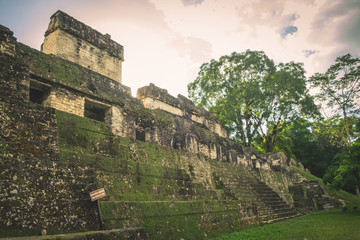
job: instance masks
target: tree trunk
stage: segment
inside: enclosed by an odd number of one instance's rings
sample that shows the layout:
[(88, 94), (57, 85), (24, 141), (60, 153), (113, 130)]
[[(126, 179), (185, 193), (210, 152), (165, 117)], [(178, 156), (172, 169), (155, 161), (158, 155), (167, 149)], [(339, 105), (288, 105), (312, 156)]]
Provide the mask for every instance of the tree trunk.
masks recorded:
[(245, 145), (250, 146), (252, 142), (251, 126), (250, 122), (251, 110), (251, 106), (246, 103), (246, 110), (247, 108), (245, 115), (245, 124), (246, 132), (247, 144)]
[(344, 108), (342, 109), (343, 111), (344, 120), (345, 122), (345, 127), (347, 136), (346, 140), (347, 138), (347, 145), (350, 146), (351, 144), (350, 136), (349, 131), (348, 120), (346, 112)]
[(356, 194), (359, 198), (360, 196), (359, 186), (357, 185), (355, 186)]
[(273, 152), (274, 148), (274, 143), (275, 142), (271, 141), (271, 137), (267, 136), (266, 135), (265, 146), (266, 153)]
[(274, 124), (272, 131), (268, 131), (267, 135), (263, 138), (265, 138), (265, 149), (267, 153), (269, 152), (273, 152), (274, 150), (275, 145), (277, 136), (281, 131), (279, 130), (282, 128), (283, 124), (279, 125), (281, 126), (279, 128), (277, 123), (275, 126)]

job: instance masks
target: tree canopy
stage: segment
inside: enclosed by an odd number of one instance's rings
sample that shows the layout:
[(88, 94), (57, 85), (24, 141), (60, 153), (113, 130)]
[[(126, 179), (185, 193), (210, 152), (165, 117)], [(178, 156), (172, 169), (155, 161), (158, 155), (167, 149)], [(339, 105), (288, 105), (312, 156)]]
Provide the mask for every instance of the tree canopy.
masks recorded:
[(347, 138), (347, 145), (351, 144), (348, 122), (348, 115), (359, 113), (360, 103), (360, 58), (354, 58), (349, 54), (345, 55), (337, 58), (334, 64), (324, 73), (317, 73), (310, 78), (310, 81), (314, 87), (318, 87), (320, 91), (316, 96), (319, 101), (326, 102), (328, 107), (335, 107), (338, 111), (339, 109), (345, 120), (345, 127)]
[[(293, 62), (275, 64), (264, 52), (248, 50), (242, 53), (233, 53), (203, 64), (195, 81), (188, 85), (189, 97), (198, 105), (203, 107), (216, 115), (232, 139), (246, 145), (251, 145), (260, 152), (281, 151), (289, 157), (301, 162), (314, 174), (323, 178), (324, 182), (332, 187), (341, 188), (354, 193), (359, 192), (360, 174), (360, 59), (347, 54), (336, 59), (335, 63), (324, 73), (316, 73), (306, 81), (305, 72), (302, 64)], [(314, 103), (314, 98), (335, 110), (331, 117), (322, 117)], [(318, 92), (312, 97), (307, 87), (309, 82)]]
[(306, 82), (305, 71), (302, 64), (293, 62), (275, 65), (274, 61), (268, 58), (264, 52), (247, 50), (246, 52), (222, 56), (219, 60), (211, 60), (211, 62), (203, 64), (196, 80), (188, 85), (189, 97), (197, 104), (214, 113), (219, 119), (232, 138), (246, 145), (251, 145), (255, 137), (261, 136), (265, 144), (266, 151), (272, 151), (274, 147), (276, 137), (283, 127), (285, 123), (297, 117), (301, 114), (309, 115), (313, 115), (317, 113), (317, 109), (310, 95), (306, 86)]

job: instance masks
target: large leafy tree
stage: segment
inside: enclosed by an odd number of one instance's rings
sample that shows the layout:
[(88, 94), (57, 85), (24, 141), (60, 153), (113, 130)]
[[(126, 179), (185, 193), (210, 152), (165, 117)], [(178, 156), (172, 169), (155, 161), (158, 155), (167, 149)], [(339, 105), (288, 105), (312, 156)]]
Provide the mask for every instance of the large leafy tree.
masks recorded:
[(266, 153), (272, 151), (277, 144), (276, 141), (289, 142), (289, 139), (278, 137), (287, 123), (295, 121), (301, 115), (310, 117), (314, 117), (319, 114), (318, 110), (314, 103), (313, 98), (309, 95), (306, 83), (305, 71), (302, 64), (291, 62), (285, 64), (281, 63), (277, 66), (277, 70), (274, 75), (273, 75), (264, 82), (266, 89), (262, 92), (265, 96), (265, 100), (262, 107), (264, 115), (264, 119), (258, 119), (263, 120), (265, 124), (260, 124), (260, 130), (264, 140), (265, 149)]
[(262, 93), (262, 83), (268, 78), (274, 74), (276, 70), (274, 62), (267, 57), (263, 52), (249, 51), (242, 53), (232, 53), (231, 55), (223, 56), (218, 60), (211, 60), (211, 62), (203, 64), (196, 80), (188, 85), (189, 96), (195, 103), (216, 114), (225, 128), (232, 137), (246, 145), (250, 144), (252, 140), (259, 130), (261, 121), (255, 121), (260, 118), (265, 114), (259, 111), (265, 100), (265, 96)]
[(354, 58), (349, 54), (337, 58), (335, 64), (331, 66), (325, 73), (317, 73), (310, 78), (310, 81), (314, 87), (319, 88), (319, 93), (317, 94), (317, 98), (322, 101), (326, 102), (328, 107), (334, 108), (340, 111), (345, 121), (345, 128), (347, 139), (347, 145), (351, 145), (351, 141), (349, 129), (348, 116), (359, 112), (360, 102), (360, 58)]
[(196, 80), (188, 85), (189, 97), (197, 104), (212, 112), (217, 116), (232, 138), (246, 145), (250, 145), (255, 137), (261, 136), (268, 152), (273, 150), (276, 137), (282, 130), (285, 123), (301, 113), (307, 114), (316, 112), (316, 108), (307, 90), (305, 74), (302, 64), (292, 62), (276, 66), (272, 60), (268, 58), (264, 52), (247, 50), (246, 52), (223, 56), (218, 60), (211, 60), (211, 62), (203, 64)]
[(344, 119), (340, 119), (336, 125), (334, 125), (335, 129), (329, 131), (328, 136), (331, 136), (330, 141), (333, 145), (336, 144), (340, 147), (338, 153), (333, 154), (333, 159), (332, 164), (327, 170), (323, 178), (324, 182), (327, 183), (336, 188), (342, 188), (347, 191), (359, 194), (360, 178), (360, 118), (353, 117), (349, 117), (348, 121), (350, 137), (353, 141), (349, 147), (346, 143), (346, 140), (344, 132), (344, 127), (345, 123)]

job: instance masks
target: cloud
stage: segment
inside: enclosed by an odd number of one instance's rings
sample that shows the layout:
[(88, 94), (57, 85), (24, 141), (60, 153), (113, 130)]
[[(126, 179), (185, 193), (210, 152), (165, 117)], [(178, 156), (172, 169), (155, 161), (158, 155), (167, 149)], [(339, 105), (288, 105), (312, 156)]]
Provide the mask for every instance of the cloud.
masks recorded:
[(199, 5), (205, 0), (181, 0), (184, 5), (185, 6), (196, 5), (200, 4)]
[(178, 54), (182, 57), (189, 57), (189, 59), (194, 63), (202, 64), (200, 63), (202, 63), (210, 60), (212, 55), (212, 44), (200, 38), (194, 37), (193, 36), (185, 37), (179, 35), (171, 42), (170, 46), (177, 50)]
[(332, 64), (333, 64), (336, 58), (350, 52), (354, 56), (360, 56), (360, 36), (359, 32), (360, 16), (360, 2), (357, 0), (330, 0), (322, 2), (322, 5), (317, 6), (318, 12), (309, 26), (309, 32), (307, 40), (311, 45), (303, 48), (308, 49), (316, 49), (320, 52), (313, 57), (313, 58), (317, 66), (314, 70), (317, 72), (324, 72)]
[(354, 46), (354, 48), (360, 48), (360, 33), (359, 29), (360, 23), (360, 1), (354, 0), (352, 1), (348, 1), (347, 7), (352, 10), (348, 13), (353, 16), (349, 21), (347, 25), (345, 26), (344, 39)]
[(317, 41), (321, 42), (323, 44), (329, 45), (335, 42), (341, 43), (342, 46), (337, 46), (337, 48), (342, 47), (348, 47), (348, 44), (353, 44), (358, 47), (360, 46), (360, 35), (359, 31), (360, 17), (359, 15), (360, 11), (360, 2), (357, 0), (337, 0), (335, 1), (328, 1), (320, 8), (320, 12), (315, 20), (312, 25), (312, 33), (311, 37), (314, 42)]
[(295, 26), (287, 26), (283, 28), (280, 35), (281, 35), (282, 38), (286, 38), (287, 35), (291, 34), (291, 35), (298, 31), (298, 28)]
[(315, 50), (303, 50), (302, 52), (306, 58), (307, 58), (312, 55), (319, 53), (319, 51)]
[(269, 1), (265, 0), (258, 1), (251, 1), (237, 8), (238, 10), (238, 15), (240, 19), (240, 24), (250, 26), (255, 33), (258, 26), (266, 26), (271, 28), (275, 31), (284, 39), (288, 35), (297, 32), (298, 28), (294, 26), (294, 22), (300, 17), (295, 11), (295, 9), (292, 9), (292, 12), (286, 11), (286, 1), (280, 0)]

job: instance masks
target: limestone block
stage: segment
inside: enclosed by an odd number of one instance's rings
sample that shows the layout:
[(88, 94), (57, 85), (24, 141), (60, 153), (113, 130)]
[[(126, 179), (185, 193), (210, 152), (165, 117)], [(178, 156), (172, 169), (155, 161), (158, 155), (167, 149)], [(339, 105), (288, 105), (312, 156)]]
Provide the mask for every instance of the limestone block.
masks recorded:
[(214, 145), (213, 143), (209, 149), (210, 151), (210, 158), (213, 159), (217, 159), (217, 151), (215, 143)]
[(148, 97), (144, 98), (140, 100), (143, 102), (145, 108), (152, 109), (152, 110), (156, 109), (160, 109), (166, 111), (175, 115), (182, 116), (184, 115), (183, 111), (181, 109), (177, 108), (165, 103), (155, 99)]
[(191, 120), (198, 123), (206, 125), (205, 124), (205, 118), (192, 114), (191, 116)]
[(225, 129), (218, 123), (215, 122), (211, 120), (209, 120), (201, 116), (200, 116), (193, 114), (191, 116), (191, 120), (198, 123), (205, 125), (207, 127), (213, 132), (219, 135), (220, 137), (227, 138), (227, 133)]
[(198, 141), (196, 137), (191, 135), (188, 135), (185, 140), (186, 140), (186, 147), (187, 151), (195, 153), (198, 153), (199, 152)]
[(269, 163), (267, 162), (265, 162), (261, 164), (261, 168), (265, 170), (270, 170), (271, 168)]
[(49, 54), (53, 54), (60, 57), (90, 69), (105, 76), (117, 81), (121, 83), (122, 60), (114, 57), (103, 51), (95, 46), (64, 31), (60, 29), (58, 29), (45, 37), (42, 47), (42, 52)]
[(297, 163), (295, 159), (291, 158), (289, 160), (289, 166), (297, 166)]
[(50, 107), (55, 108), (55, 109), (67, 112), (80, 116), (84, 116), (84, 110), (85, 98), (67, 90), (55, 88), (56, 89), (52, 89), (46, 100), (44, 101), (44, 105)]
[(199, 153), (200, 153), (206, 156), (206, 157), (210, 157), (210, 153), (209, 148), (207, 145), (203, 144), (200, 143), (199, 146)]
[(14, 57), (15, 55), (16, 38), (14, 37), (13, 36), (13, 32), (8, 29), (7, 27), (0, 25), (0, 53), (8, 55)]
[(302, 163), (301, 162), (297, 162), (297, 167), (298, 167), (303, 170), (305, 170), (305, 169)]
[(245, 166), (245, 167), (250, 165), (249, 160), (248, 162), (245, 156), (239, 156), (238, 154), (237, 159), (237, 163), (242, 165)]
[(111, 106), (110, 120), (108, 125), (110, 126), (110, 129), (113, 134), (117, 136), (126, 137), (133, 139), (135, 139), (136, 138), (135, 133), (135, 126), (133, 121), (130, 121), (120, 107), (116, 106)]

